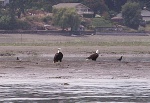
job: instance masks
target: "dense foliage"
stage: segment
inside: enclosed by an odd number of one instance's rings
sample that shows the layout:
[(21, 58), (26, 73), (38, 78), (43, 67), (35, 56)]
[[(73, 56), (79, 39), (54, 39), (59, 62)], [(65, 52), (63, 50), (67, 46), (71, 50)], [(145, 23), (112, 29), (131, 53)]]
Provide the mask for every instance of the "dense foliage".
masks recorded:
[(75, 9), (71, 8), (73, 9), (61, 8), (63, 9), (54, 9), (53, 13), (55, 14), (53, 14), (54, 16), (53, 15), (54, 20), (53, 20), (55, 25), (60, 26), (63, 30), (67, 28), (71, 28), (71, 31), (77, 30), (80, 23), (79, 15), (76, 13)]
[(111, 27), (112, 25), (110, 21), (106, 20), (103, 18), (93, 18), (92, 22), (92, 26), (95, 27)]
[[(123, 16), (125, 19), (125, 25), (133, 28), (137, 29), (139, 22), (139, 11), (137, 10), (135, 16), (129, 14), (132, 13), (132, 10), (127, 11), (127, 14), (125, 8), (129, 8), (122, 5), (124, 5), (129, 2), (134, 2), (140, 4), (137, 6), (141, 9), (144, 7), (145, 7), (150, 10), (150, 0), (10, 0), (10, 3), (6, 6), (4, 7), (0, 6), (0, 29), (20, 29), (29, 27), (27, 22), (25, 23), (23, 23), (25, 26), (26, 27), (18, 26), (15, 25), (21, 25), (23, 24), (19, 20), (19, 19), (22, 15), (25, 16), (26, 16), (26, 11), (30, 9), (35, 10), (42, 10), (51, 13), (52, 11), (52, 6), (59, 3), (65, 3), (69, 2), (74, 3), (81, 3), (89, 7), (93, 10), (95, 14), (98, 14), (105, 18), (105, 19), (110, 20), (110, 17), (112, 17), (119, 13), (123, 11), (124, 12)], [(127, 16), (132, 16), (133, 19), (129, 21), (129, 19), (127, 19)], [(62, 28), (67, 27), (70, 25), (71, 27), (71, 24), (65, 24)], [(129, 6), (130, 9), (134, 9), (135, 5), (134, 7), (131, 7)], [(47, 22), (47, 19), (45, 19), (43, 20)], [(138, 10), (140, 9), (138, 7)], [(20, 22), (21, 24), (19, 24)], [(136, 21), (138, 22), (135, 22)], [(131, 25), (132, 24), (134, 25)]]
[(141, 17), (141, 10), (138, 3), (134, 2), (130, 2), (126, 3), (123, 7), (122, 11), (122, 15), (124, 19), (124, 24), (129, 27), (134, 29), (138, 29), (140, 23)]
[(27, 9), (39, 9), (44, 10), (50, 12), (52, 12), (52, 6), (59, 3), (73, 2), (74, 3), (81, 3), (91, 8), (95, 13), (99, 13), (102, 14), (107, 11), (107, 12), (112, 11), (117, 12), (121, 12), (122, 6), (126, 3), (130, 1), (135, 2), (133, 1), (138, 2), (139, 2), (141, 9), (144, 5), (145, 6), (149, 9), (150, 9), (150, 1), (148, 0), (10, 0), (11, 4), (9, 6), (13, 3), (14, 8), (16, 13), (18, 13), (18, 15), (21, 13), (25, 14), (24, 13), (24, 11)]

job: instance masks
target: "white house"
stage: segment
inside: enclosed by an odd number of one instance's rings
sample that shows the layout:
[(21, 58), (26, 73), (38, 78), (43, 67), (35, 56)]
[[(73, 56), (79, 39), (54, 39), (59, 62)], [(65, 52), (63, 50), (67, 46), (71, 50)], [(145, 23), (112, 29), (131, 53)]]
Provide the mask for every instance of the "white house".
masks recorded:
[[(141, 12), (141, 16), (143, 21), (150, 21), (150, 11), (148, 10), (142, 10)], [(122, 15), (122, 13), (119, 13), (119, 15), (118, 13), (116, 17), (112, 17), (115, 18), (122, 18), (123, 20)]]
[(77, 13), (80, 15), (87, 14), (92, 14), (93, 16), (94, 13), (90, 8), (80, 3), (60, 3), (58, 4), (53, 6), (53, 8), (75, 8)]
[(9, 0), (0, 0), (0, 4), (3, 6), (4, 6), (9, 3)]
[(150, 21), (150, 11), (146, 10), (142, 10), (141, 12), (142, 20), (146, 21)]

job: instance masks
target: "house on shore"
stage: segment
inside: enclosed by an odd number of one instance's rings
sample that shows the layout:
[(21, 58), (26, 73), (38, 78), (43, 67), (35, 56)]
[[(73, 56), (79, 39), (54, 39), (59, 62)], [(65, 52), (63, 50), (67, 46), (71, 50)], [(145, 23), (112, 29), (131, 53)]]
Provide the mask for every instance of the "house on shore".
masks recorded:
[[(145, 9), (141, 11), (141, 15), (142, 21), (146, 22), (145, 23), (149, 21), (150, 21), (150, 11), (149, 11)], [(116, 16), (110, 19), (114, 22), (119, 22), (117, 23), (122, 24), (123, 20), (122, 13), (120, 13), (116, 15)]]
[(0, 0), (0, 4), (3, 6), (7, 6), (5, 5), (9, 3), (9, 0)]
[(142, 20), (146, 21), (150, 21), (150, 11), (146, 10), (142, 10), (141, 12)]
[(75, 9), (77, 13), (78, 14), (82, 16), (89, 15), (93, 17), (94, 16), (94, 12), (88, 7), (80, 3), (60, 3), (58, 4), (53, 6), (53, 8), (59, 9), (60, 8), (75, 8)]
[(114, 22), (118, 22), (120, 24), (124, 23), (123, 22), (123, 20), (122, 13), (117, 14), (115, 17), (113, 17), (110, 19)]

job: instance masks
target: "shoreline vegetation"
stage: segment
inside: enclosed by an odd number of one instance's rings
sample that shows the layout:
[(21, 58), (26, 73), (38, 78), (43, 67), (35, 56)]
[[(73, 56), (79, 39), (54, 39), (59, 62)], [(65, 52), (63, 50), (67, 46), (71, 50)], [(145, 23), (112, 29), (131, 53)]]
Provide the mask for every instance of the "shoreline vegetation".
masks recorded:
[(48, 48), (56, 49), (60, 47), (64, 49), (63, 51), (67, 50), (77, 52), (75, 53), (80, 54), (81, 50), (83, 52), (87, 51), (88, 52), (92, 52), (98, 49), (100, 50), (100, 53), (114, 54), (118, 54), (126, 53), (128, 54), (133, 53), (138, 54), (136, 53), (143, 54), (148, 54), (150, 53), (150, 49), (148, 48), (150, 45), (150, 40), (149, 42), (150, 37), (148, 36), (122, 36), (104, 35), (89, 35), (75, 36), (57, 35), (51, 34), (53, 35), (45, 34), (43, 35), (41, 34), (0, 34), (0, 47), (3, 49), (0, 49), (0, 50), (4, 51), (5, 49), (2, 48), (6, 48), (11, 51), (17, 51), (13, 48), (22, 48), (21, 50), (25, 51), (22, 49), (25, 48), (30, 48), (37, 50), (37, 48), (41, 48), (46, 49), (46, 51), (47, 53), (49, 49)]

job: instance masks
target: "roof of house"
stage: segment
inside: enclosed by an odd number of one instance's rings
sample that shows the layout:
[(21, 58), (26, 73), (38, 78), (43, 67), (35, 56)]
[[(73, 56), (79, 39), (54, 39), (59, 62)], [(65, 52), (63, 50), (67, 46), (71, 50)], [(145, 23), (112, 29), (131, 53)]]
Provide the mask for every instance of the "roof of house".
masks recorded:
[(150, 18), (150, 11), (146, 10), (142, 10), (141, 13), (142, 16), (149, 16)]
[(53, 7), (58, 8), (74, 8), (79, 5), (85, 6), (87, 9), (88, 7), (80, 3), (60, 3), (58, 4), (53, 6)]
[(116, 17), (120, 17), (121, 18), (122, 17), (122, 13), (120, 13), (116, 15)]
[(115, 17), (111, 18), (111, 20), (122, 20), (124, 18), (120, 17)]
[[(142, 10), (141, 12), (141, 16), (145, 17), (143, 16), (147, 17), (150, 17), (150, 11), (146, 10)], [(117, 17), (122, 17), (122, 13), (120, 13), (115, 16)]]

